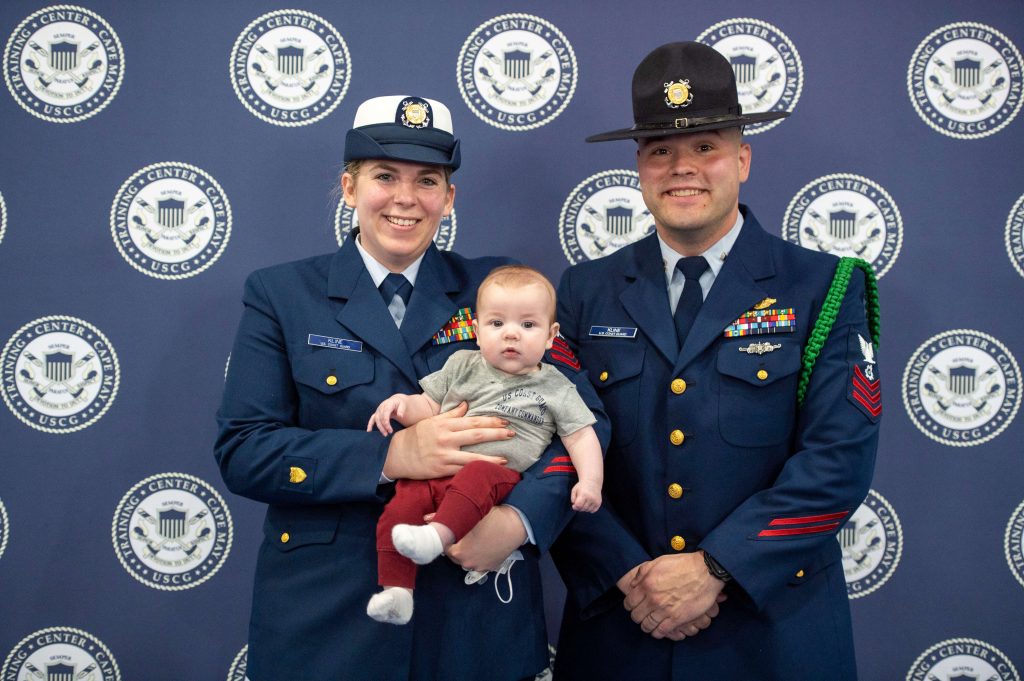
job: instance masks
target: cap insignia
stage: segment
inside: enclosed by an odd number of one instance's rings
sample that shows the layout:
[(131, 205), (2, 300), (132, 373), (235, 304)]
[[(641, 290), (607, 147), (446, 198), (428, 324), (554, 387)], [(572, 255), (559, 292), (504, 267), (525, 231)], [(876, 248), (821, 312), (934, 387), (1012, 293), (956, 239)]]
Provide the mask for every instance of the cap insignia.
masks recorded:
[(401, 123), (407, 127), (416, 128), (430, 127), (429, 106), (426, 102), (415, 100), (404, 100), (401, 105)]
[(684, 108), (692, 102), (693, 96), (689, 86), (690, 84), (688, 79), (682, 79), (682, 80), (665, 83), (665, 103), (672, 108)]

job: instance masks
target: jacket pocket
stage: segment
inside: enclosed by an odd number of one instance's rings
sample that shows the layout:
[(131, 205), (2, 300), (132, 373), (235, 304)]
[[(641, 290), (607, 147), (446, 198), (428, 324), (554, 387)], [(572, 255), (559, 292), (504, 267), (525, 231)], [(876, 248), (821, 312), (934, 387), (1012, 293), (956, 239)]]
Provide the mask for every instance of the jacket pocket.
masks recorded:
[(644, 366), (645, 351), (643, 347), (608, 341), (583, 342), (580, 355), (584, 358), (591, 382), (596, 388), (600, 398), (613, 423), (612, 439), (619, 447), (628, 444), (636, 437), (639, 419), (642, 371)]
[(801, 347), (783, 340), (782, 347), (760, 355), (738, 351), (741, 344), (727, 343), (718, 351), (717, 364), (721, 388), (719, 399), (719, 428), (723, 439), (731, 444), (746, 447), (776, 446), (789, 438), (794, 425), (796, 406), (796, 384), (801, 363)]
[(303, 546), (318, 544), (328, 544), (334, 541), (342, 511), (337, 508), (321, 507), (291, 507), (269, 506), (264, 525), (264, 532), (267, 543), (282, 552), (292, 551)]
[(292, 375), (296, 383), (305, 386), (325, 395), (334, 395), (354, 386), (370, 383), (374, 377), (374, 357), (368, 352), (356, 352), (332, 349), (319, 349), (293, 361)]

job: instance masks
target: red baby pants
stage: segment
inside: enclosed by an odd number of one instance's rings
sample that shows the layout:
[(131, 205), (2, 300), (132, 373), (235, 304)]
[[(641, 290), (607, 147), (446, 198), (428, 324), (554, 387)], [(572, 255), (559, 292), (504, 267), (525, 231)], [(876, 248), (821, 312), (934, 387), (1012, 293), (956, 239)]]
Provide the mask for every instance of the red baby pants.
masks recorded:
[(454, 534), (457, 541), (463, 538), (488, 512), (493, 506), (501, 502), (521, 478), (520, 474), (508, 468), (484, 461), (475, 461), (466, 465), (454, 476), (429, 480), (397, 480), (395, 496), (386, 505), (377, 525), (378, 585), (414, 588), (417, 565), (399, 553), (392, 544), (391, 531), (396, 524), (422, 525), (424, 515), (437, 511), (433, 521), (446, 525)]

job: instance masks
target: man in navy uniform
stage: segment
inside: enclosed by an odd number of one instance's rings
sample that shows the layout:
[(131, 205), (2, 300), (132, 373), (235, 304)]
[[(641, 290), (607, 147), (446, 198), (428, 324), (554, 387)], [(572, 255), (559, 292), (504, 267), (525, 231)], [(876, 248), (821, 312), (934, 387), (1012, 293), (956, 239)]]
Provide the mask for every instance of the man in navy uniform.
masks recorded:
[[(635, 139), (641, 193), (655, 220), (657, 233), (602, 259), (577, 265), (564, 273), (559, 290), (559, 323), (597, 388), (612, 422), (612, 443), (606, 457), (606, 507), (596, 514), (576, 517), (556, 546), (556, 558), (569, 592), (554, 673), (557, 679), (842, 680), (857, 678), (849, 610), (837, 532), (865, 498), (873, 472), (881, 404), (866, 308), (875, 309), (873, 279), (856, 270), (833, 287), (838, 259), (790, 244), (764, 231), (750, 209), (738, 203), (739, 188), (750, 172), (751, 148), (741, 138), (742, 124), (787, 116), (786, 112), (742, 114), (730, 63), (709, 46), (691, 42), (659, 46), (638, 65), (633, 81), (634, 126), (588, 138), (588, 142)], [(800, 388), (806, 346), (817, 352), (809, 380)], [(811, 333), (823, 307), (835, 318), (830, 331)]]
[[(229, 490), (267, 505), (263, 542), (257, 559), (248, 652), (248, 674), (254, 681), (372, 679), (522, 679), (547, 667), (548, 655), (537, 555), (553, 541), (571, 514), (569, 468), (555, 459), (566, 452), (558, 445), (527, 471), (502, 506), (495, 507), (475, 530), (447, 553), (468, 569), (493, 569), (526, 539), (531, 527), (535, 545), (522, 547), (523, 560), (506, 578), (515, 598), (505, 605), (491, 586), (466, 586), (463, 569), (449, 561), (436, 561), (418, 574), (416, 611), (408, 628), (379, 623), (366, 616), (366, 602), (376, 590), (376, 523), (399, 478), (425, 479), (454, 474), (466, 463), (486, 457), (459, 448), (512, 436), (500, 418), (464, 417), (465, 406), (385, 437), (365, 426), (380, 401), (397, 392), (419, 392), (418, 379), (441, 368), (455, 350), (477, 347), (468, 328), (477, 287), (492, 268), (510, 262), (504, 258), (466, 258), (436, 249), (433, 241), (441, 219), (452, 210), (455, 187), (448, 179), (461, 163), (460, 141), (454, 137), (450, 112), (442, 103), (413, 96), (371, 98), (360, 106), (346, 138), (342, 189), (345, 203), (357, 212), (360, 227), (337, 252), (257, 270), (246, 281), (242, 314), (218, 419), (220, 429), (215, 455)], [(563, 354), (557, 366), (577, 382), (588, 404), (597, 405), (596, 397), (571, 358)]]

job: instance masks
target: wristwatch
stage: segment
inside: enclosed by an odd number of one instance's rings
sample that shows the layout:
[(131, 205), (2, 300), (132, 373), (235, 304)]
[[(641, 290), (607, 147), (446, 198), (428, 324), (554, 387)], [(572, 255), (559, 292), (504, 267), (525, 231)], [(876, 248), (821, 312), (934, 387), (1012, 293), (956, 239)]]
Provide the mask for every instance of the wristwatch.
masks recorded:
[(710, 575), (726, 583), (732, 580), (730, 573), (707, 552), (703, 550), (703, 559)]

